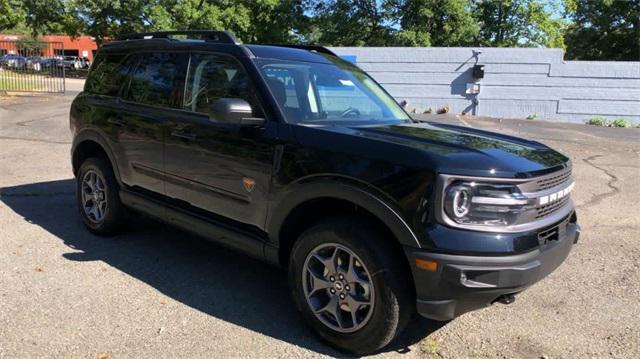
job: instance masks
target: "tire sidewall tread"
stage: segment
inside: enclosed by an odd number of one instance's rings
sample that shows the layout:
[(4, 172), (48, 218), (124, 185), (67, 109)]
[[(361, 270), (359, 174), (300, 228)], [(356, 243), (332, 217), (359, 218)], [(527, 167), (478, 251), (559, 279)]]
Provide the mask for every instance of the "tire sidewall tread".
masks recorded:
[[(115, 178), (111, 165), (101, 158), (96, 157), (92, 157), (85, 160), (81, 165), (78, 171), (76, 181), (76, 199), (79, 212), (84, 223), (88, 230), (95, 234), (108, 236), (116, 234), (123, 223), (124, 218), (124, 208), (119, 197), (119, 186)], [(84, 212), (81, 195), (83, 177), (88, 170), (93, 170), (101, 174), (105, 181), (105, 185), (107, 190), (107, 205), (103, 221), (99, 223), (95, 223), (89, 220)]]
[[(402, 331), (408, 322), (413, 308), (411, 287), (402, 262), (387, 238), (382, 238), (381, 231), (375, 231), (376, 227), (358, 220), (336, 218), (323, 221), (306, 230), (295, 244), (290, 257), (289, 274), (289, 283), (295, 303), (305, 319), (325, 341), (343, 350), (360, 355), (375, 353), (389, 343)], [(307, 305), (302, 286), (302, 267), (308, 253), (321, 243), (336, 243), (346, 246), (359, 256), (369, 271), (374, 288), (375, 301), (374, 312), (369, 321), (364, 327), (353, 333), (339, 333), (327, 327), (318, 320)]]

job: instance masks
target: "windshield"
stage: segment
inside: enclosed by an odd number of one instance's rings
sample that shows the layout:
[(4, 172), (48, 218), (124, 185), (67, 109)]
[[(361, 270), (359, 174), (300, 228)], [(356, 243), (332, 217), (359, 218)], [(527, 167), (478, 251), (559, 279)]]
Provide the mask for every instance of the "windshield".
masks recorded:
[(366, 74), (354, 66), (338, 60), (328, 58), (336, 64), (327, 64), (307, 62), (278, 60), (259, 60), (258, 65), (280, 107), (284, 111), (287, 121), (291, 123), (317, 123), (325, 121), (367, 122), (374, 121), (409, 121), (409, 117), (395, 101), (378, 85)]

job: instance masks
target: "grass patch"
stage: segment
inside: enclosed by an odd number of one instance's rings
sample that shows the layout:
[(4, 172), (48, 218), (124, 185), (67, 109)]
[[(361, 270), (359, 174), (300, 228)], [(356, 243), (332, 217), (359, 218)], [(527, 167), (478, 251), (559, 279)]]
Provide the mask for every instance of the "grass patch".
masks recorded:
[(429, 337), (428, 337), (419, 342), (419, 347), (420, 349), (424, 354), (433, 355), (437, 354), (438, 350), (438, 342), (435, 340)]
[(602, 117), (596, 116), (587, 121), (586, 124), (590, 125), (599, 126), (607, 126), (607, 121), (606, 119)]
[(631, 127), (631, 125), (629, 123), (629, 122), (622, 118), (616, 118), (611, 124), (612, 127), (627, 128)]
[(5, 69), (5, 70), (0, 71), (0, 91), (20, 91), (33, 92), (40, 91), (44, 88), (51, 87), (55, 87), (59, 79), (53, 79), (48, 76), (41, 74), (26, 74), (10, 71)]
[(612, 121), (610, 121), (604, 118), (599, 116), (595, 116), (586, 122), (586, 124), (590, 125), (606, 127), (629, 128), (635, 127), (640, 129), (640, 123), (634, 126), (627, 120), (623, 118), (618, 118)]
[(10, 78), (0, 77), (0, 91), (35, 91), (39, 89), (38, 84), (34, 81), (30, 81), (24, 78)]

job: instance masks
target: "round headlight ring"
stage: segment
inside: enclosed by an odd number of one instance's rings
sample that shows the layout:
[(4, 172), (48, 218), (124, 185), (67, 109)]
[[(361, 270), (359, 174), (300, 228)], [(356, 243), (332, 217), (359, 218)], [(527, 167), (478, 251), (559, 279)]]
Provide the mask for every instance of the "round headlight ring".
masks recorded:
[(458, 218), (462, 218), (466, 216), (469, 212), (471, 203), (471, 195), (466, 188), (460, 188), (455, 190), (454, 195), (452, 201), (453, 201), (452, 206), (453, 214)]

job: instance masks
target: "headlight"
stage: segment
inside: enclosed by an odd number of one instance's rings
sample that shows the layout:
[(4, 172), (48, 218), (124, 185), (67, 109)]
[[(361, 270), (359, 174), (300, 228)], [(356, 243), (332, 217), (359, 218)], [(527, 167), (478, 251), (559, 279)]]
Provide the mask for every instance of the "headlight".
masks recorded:
[(533, 204), (522, 194), (517, 186), (509, 184), (487, 183), (457, 181), (450, 184), (445, 190), (444, 203), (444, 210), (449, 219), (459, 224), (466, 225), (501, 226), (507, 226), (516, 223), (519, 216), (522, 212), (530, 208)]

